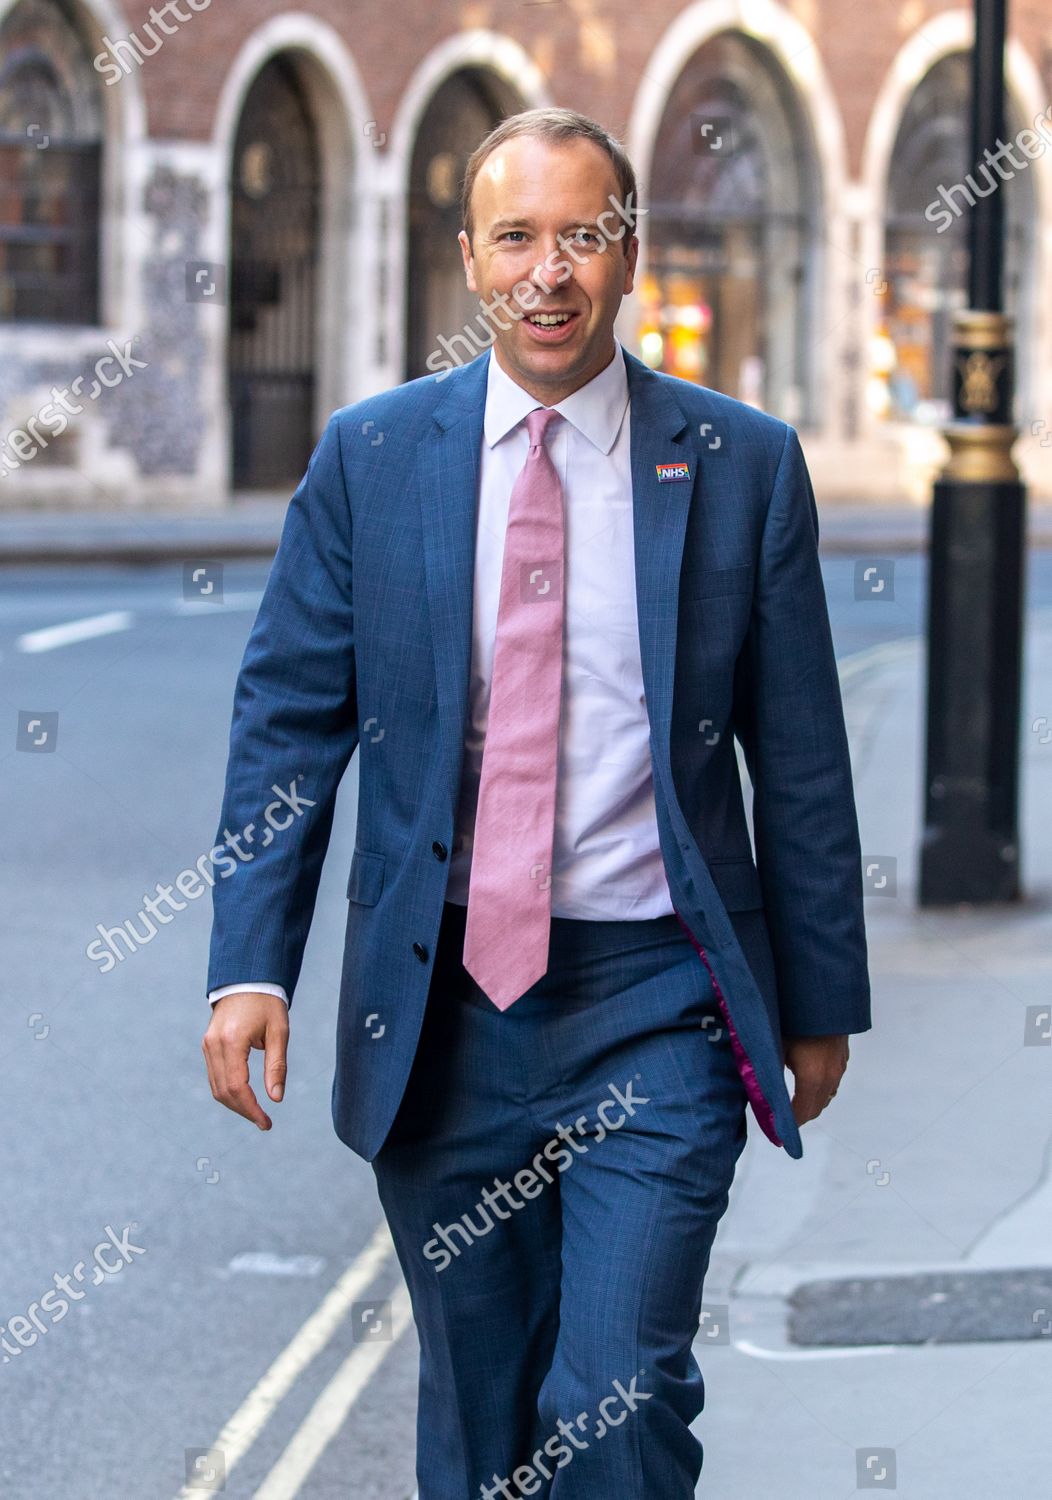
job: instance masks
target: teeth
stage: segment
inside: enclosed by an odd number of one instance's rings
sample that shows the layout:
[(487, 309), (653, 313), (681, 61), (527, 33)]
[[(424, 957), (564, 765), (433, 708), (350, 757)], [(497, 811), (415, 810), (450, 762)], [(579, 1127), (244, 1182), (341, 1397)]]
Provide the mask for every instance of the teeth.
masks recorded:
[(544, 326), (555, 326), (569, 320), (571, 314), (565, 313), (559, 314), (540, 314), (531, 316), (528, 321)]

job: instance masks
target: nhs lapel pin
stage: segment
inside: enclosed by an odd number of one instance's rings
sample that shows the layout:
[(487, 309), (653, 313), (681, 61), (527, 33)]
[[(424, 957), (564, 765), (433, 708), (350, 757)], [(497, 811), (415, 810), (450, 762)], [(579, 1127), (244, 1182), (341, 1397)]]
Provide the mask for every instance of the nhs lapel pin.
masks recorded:
[(658, 483), (689, 481), (690, 477), (690, 468), (688, 462), (669, 462), (656, 464)]

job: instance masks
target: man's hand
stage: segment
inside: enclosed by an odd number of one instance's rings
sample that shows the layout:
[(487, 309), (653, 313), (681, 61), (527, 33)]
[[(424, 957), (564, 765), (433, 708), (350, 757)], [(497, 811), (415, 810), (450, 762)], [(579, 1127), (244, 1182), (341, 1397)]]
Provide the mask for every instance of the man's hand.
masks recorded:
[(214, 1004), (212, 1018), (202, 1043), (212, 1093), (216, 1100), (255, 1123), (263, 1130), (270, 1130), (272, 1121), (259, 1104), (249, 1082), (248, 1056), (251, 1049), (264, 1049), (264, 1081), (268, 1096), (277, 1103), (282, 1099), (287, 1073), (286, 1057), (289, 1027), (287, 1006), (280, 997), (264, 993), (240, 992), (225, 996)]
[(794, 1075), (795, 1087), (791, 1102), (796, 1123), (801, 1125), (817, 1117), (830, 1102), (846, 1069), (849, 1055), (848, 1037), (844, 1035), (824, 1035), (820, 1036), (783, 1037), (785, 1064)]

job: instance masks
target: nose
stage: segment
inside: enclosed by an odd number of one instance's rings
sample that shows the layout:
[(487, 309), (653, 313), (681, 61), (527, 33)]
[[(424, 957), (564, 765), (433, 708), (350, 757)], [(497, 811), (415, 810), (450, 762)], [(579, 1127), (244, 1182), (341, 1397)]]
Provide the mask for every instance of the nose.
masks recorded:
[(573, 267), (561, 250), (554, 240), (547, 249), (543, 260), (536, 265), (530, 277), (541, 290), (549, 292), (566, 282), (573, 273)]

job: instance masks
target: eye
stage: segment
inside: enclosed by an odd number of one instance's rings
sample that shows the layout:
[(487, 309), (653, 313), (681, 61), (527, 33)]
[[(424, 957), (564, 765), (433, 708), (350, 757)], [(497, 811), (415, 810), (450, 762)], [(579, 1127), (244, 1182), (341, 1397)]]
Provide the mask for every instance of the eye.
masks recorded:
[(507, 239), (511, 235), (522, 235), (525, 233), (522, 231), (506, 231), (499, 237), (502, 239)]
[(593, 232), (582, 228), (575, 232), (575, 239), (580, 240), (585, 239), (597, 244), (599, 243), (599, 236)]

